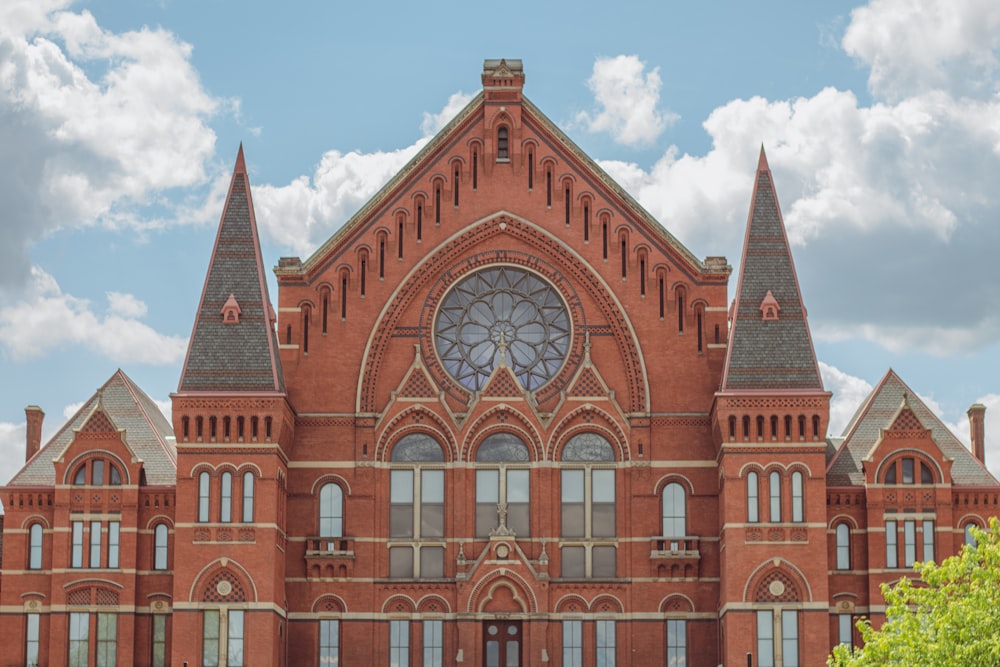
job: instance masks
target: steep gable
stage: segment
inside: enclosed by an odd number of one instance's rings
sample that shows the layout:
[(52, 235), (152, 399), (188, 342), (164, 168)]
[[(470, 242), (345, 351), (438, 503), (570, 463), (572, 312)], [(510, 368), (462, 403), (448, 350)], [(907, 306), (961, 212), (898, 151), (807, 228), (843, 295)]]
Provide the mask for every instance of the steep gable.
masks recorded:
[(822, 384), (790, 249), (769, 167), (762, 147), (756, 175), (732, 317), (729, 347), (722, 384), (722, 390), (810, 389), (822, 390)]
[(237, 158), (226, 203), (217, 234), (179, 385), (179, 392), (210, 391), (285, 392), (274, 327), (275, 316), (269, 298), (246, 166), (241, 144)]
[(171, 427), (154, 402), (122, 371), (118, 370), (109, 379), (26, 464), (9, 482), (8, 487), (29, 486), (51, 486), (57, 483), (53, 461), (73, 442), (77, 432), (104, 433), (122, 430), (124, 443), (142, 461), (147, 481), (151, 485), (173, 485), (176, 477), (176, 451)]
[(951, 482), (957, 486), (995, 486), (998, 482), (986, 469), (899, 377), (891, 368), (879, 384), (858, 409), (844, 432), (844, 440), (831, 460), (827, 470), (827, 481), (830, 486), (860, 486), (866, 482), (861, 464), (881, 439), (885, 430), (902, 429), (914, 432), (927, 428), (944, 456), (953, 460)]

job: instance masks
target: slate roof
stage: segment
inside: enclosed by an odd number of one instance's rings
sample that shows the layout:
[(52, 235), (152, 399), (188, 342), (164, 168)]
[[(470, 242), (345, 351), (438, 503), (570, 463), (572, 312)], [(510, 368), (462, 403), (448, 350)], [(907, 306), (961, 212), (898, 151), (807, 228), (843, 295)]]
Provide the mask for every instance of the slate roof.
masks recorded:
[(138, 458), (142, 460), (148, 485), (172, 485), (176, 483), (176, 452), (171, 425), (156, 405), (120, 368), (109, 379), (25, 465), (11, 480), (7, 486), (51, 486), (56, 483), (53, 459), (59, 457), (74, 438), (74, 430), (83, 426), (99, 403), (116, 427), (124, 430), (124, 440)]
[[(179, 386), (179, 392), (201, 391), (218, 392), (285, 392), (274, 325), (274, 312), (269, 298), (242, 145), (239, 150), (225, 207), (222, 215)], [(239, 324), (223, 324), (222, 311), (232, 294), (240, 308)]]
[(902, 380), (891, 368), (886, 375), (859, 408), (844, 431), (844, 439), (829, 462), (827, 470), (827, 484), (831, 486), (859, 486), (864, 484), (864, 475), (860, 464), (881, 436), (881, 430), (890, 428), (899, 414), (905, 398), (909, 408), (925, 428), (931, 430), (933, 439), (946, 457), (953, 459), (952, 472), (952, 483), (957, 486), (997, 486), (998, 482), (989, 472)]
[[(756, 175), (753, 198), (749, 215), (738, 284), (732, 315), (733, 319), (722, 385), (722, 390), (823, 389), (791, 254), (768, 164), (762, 147)], [(777, 320), (764, 321), (761, 306), (770, 290), (780, 309)]]

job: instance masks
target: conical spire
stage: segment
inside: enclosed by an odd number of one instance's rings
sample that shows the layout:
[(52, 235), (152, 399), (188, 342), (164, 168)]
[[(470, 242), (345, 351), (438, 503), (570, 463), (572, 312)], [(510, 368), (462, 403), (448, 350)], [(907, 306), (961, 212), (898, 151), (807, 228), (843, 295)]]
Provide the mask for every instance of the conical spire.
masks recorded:
[(732, 324), (726, 364), (722, 384), (722, 390), (822, 390), (822, 384), (787, 237), (765, 153), (762, 145), (757, 169), (734, 306), (731, 312)]
[[(237, 156), (230, 187), (216, 239), (179, 386), (179, 392), (203, 391), (214, 392), (285, 392), (274, 326), (273, 309), (270, 303), (242, 145)], [(238, 318), (225, 317), (233, 313), (232, 302), (238, 305)]]

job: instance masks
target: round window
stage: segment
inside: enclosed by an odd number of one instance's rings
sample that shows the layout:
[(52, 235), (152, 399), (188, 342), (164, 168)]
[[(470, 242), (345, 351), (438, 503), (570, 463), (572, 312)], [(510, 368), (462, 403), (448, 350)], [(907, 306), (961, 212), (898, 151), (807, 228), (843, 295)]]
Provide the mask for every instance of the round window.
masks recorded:
[(535, 391), (555, 376), (567, 357), (571, 339), (571, 322), (567, 307), (559, 293), (552, 285), (538, 275), (517, 267), (499, 266), (479, 270), (458, 281), (443, 298), (434, 321), (434, 339), (436, 350), (447, 372), (461, 385), (473, 391), (482, 389), (493, 371), (504, 359), (526, 391)]

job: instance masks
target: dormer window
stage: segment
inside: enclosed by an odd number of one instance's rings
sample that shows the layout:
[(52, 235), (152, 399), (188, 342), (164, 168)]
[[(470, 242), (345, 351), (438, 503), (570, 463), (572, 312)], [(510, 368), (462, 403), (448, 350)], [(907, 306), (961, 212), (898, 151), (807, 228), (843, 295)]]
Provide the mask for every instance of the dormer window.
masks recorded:
[(223, 322), (225, 324), (239, 324), (241, 312), (241, 309), (234, 295), (231, 292), (221, 311)]
[(768, 290), (760, 306), (763, 321), (775, 321), (779, 319), (778, 314), (781, 309), (771, 290)]
[(509, 159), (509, 141), (508, 128), (505, 126), (500, 126), (497, 131), (497, 161), (505, 161)]
[[(929, 465), (910, 457), (904, 457), (896, 460), (888, 464), (882, 482), (887, 485), (902, 484), (910, 485), (914, 484), (931, 485), (935, 483), (934, 475)], [(919, 482), (916, 480), (919, 472)]]

